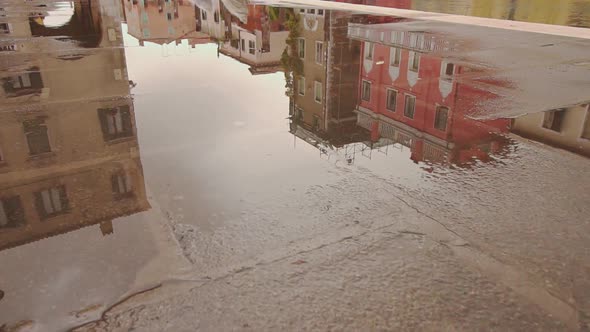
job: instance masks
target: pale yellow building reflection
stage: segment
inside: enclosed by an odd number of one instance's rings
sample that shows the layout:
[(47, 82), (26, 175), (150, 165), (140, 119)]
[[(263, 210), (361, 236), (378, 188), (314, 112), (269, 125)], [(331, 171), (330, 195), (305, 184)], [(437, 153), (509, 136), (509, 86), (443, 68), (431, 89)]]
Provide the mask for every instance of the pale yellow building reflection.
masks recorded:
[[(109, 7), (109, 12), (101, 11), (98, 3), (93, 4), (93, 13), (100, 13), (100, 38), (98, 48), (82, 48), (76, 40), (58, 40), (54, 38), (33, 38), (23, 42), (23, 47), (7, 55), (0, 68), (3, 84), (0, 90), (0, 234), (0, 250), (98, 223), (103, 235), (113, 232), (112, 219), (148, 209), (138, 144), (133, 105), (127, 74), (120, 23), (122, 19), (112, 2)], [(29, 52), (37, 47), (44, 47), (45, 53)]]
[(512, 125), (513, 132), (525, 137), (530, 138), (551, 145), (569, 150), (590, 157), (590, 105), (578, 105), (555, 110), (524, 115), (513, 120)]

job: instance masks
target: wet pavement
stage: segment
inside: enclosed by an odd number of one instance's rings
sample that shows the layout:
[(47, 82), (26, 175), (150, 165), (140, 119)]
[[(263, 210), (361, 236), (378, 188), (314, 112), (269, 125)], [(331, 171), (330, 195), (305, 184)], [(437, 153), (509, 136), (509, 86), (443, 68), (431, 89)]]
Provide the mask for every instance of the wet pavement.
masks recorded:
[(590, 115), (590, 9), (585, 1), (431, 1), (281, 2), (248, 4), (236, 0), (156, 1), (77, 0), (72, 2), (8, 1), (0, 7), (0, 331), (390, 330), (397, 331), (547, 330), (590, 330)]

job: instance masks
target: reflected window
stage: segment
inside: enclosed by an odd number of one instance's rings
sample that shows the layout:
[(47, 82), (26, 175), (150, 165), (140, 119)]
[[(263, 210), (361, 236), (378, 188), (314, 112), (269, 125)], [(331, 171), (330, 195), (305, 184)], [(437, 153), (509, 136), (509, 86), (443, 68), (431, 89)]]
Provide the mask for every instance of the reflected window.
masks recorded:
[(396, 91), (392, 89), (387, 89), (387, 95), (386, 104), (386, 108), (391, 111), (394, 112), (396, 111), (397, 91)]
[(586, 117), (582, 133), (581, 137), (586, 139), (590, 139), (590, 106), (588, 110), (586, 113)]
[(296, 119), (301, 120), (299, 121), (303, 120), (304, 116), (304, 110), (302, 108), (298, 107), (296, 109)]
[(323, 63), (323, 42), (319, 41), (316, 41), (315, 58), (316, 63), (322, 65)]
[(392, 32), (390, 38), (391, 36), (391, 42), (394, 44), (401, 44), (402, 42), (402, 32), (396, 31), (394, 32)]
[(29, 154), (33, 156), (45, 153), (51, 152), (51, 148), (49, 142), (47, 125), (45, 123), (45, 117), (39, 117), (34, 119), (23, 121), (23, 129), (26, 137), (29, 150)]
[(365, 101), (370, 101), (371, 95), (371, 82), (363, 80), (362, 83), (361, 99)]
[(443, 65), (441, 69), (441, 74), (442, 78), (446, 80), (451, 81), (454, 74), (455, 69), (455, 65), (451, 63), (443, 63)]
[(314, 84), (314, 98), (316, 102), (321, 102), (323, 97), (322, 84), (321, 82), (315, 81)]
[(0, 33), (6, 34), (10, 33), (10, 25), (7, 23), (0, 23)]
[(5, 78), (3, 78), (3, 89), (8, 95), (12, 97), (34, 93), (39, 92), (43, 88), (43, 84), (40, 73), (37, 67), (29, 68), (29, 72), (24, 73), (17, 75)]
[(300, 77), (297, 82), (297, 88), (299, 95), (304, 96), (305, 94), (305, 77)]
[(205, 11), (201, 11), (202, 15), (201, 16), (203, 21), (207, 20), (207, 13)]
[(315, 9), (307, 9), (307, 13), (310, 14), (315, 14)]
[(132, 188), (132, 184), (131, 179), (129, 175), (122, 171), (116, 173), (112, 175), (111, 179), (112, 191), (116, 198), (122, 198), (133, 194)]
[(39, 191), (34, 193), (37, 210), (41, 219), (46, 219), (67, 212), (69, 204), (65, 188), (63, 185)]
[(7, 51), (16, 51), (17, 49), (17, 45), (15, 44), (11, 44), (9, 45), (1, 45), (0, 48), (0, 52)]
[(14, 77), (12, 82), (14, 90), (15, 89), (26, 88), (30, 88), (32, 85), (30, 77), (30, 74), (26, 73), (26, 74), (19, 75)]
[(394, 47), (390, 49), (390, 65), (394, 67), (399, 67), (401, 59), (401, 49), (399, 48)]
[(447, 122), (449, 110), (447, 107), (443, 106), (438, 106), (436, 109), (435, 115), (434, 126), (435, 128), (441, 131), (446, 131), (447, 126)]
[(422, 48), (424, 44), (424, 37), (423, 33), (410, 33), (410, 46), (413, 48)]
[(241, 39), (241, 50), (245, 52), (245, 39)]
[(130, 113), (129, 106), (125, 105), (125, 106), (116, 107), (112, 108), (100, 109), (98, 111), (99, 116), (104, 139), (108, 141), (120, 138), (129, 137), (133, 136), (133, 132)]
[(411, 54), (412, 54), (410, 63), (409, 70), (414, 72), (418, 72), (419, 68), (420, 58), (420, 53), (415, 52), (411, 52)]
[(370, 60), (374, 59), (373, 58), (374, 46), (372, 43), (366, 42), (365, 45), (365, 59)]
[(446, 66), (445, 71), (445, 75), (448, 76), (452, 76), (454, 73), (454, 64), (450, 63), (447, 63)]
[(324, 14), (324, 10), (322, 9), (318, 9), (318, 16), (323, 16)]
[(561, 131), (562, 124), (565, 117), (566, 110), (556, 110), (552, 111), (549, 111), (544, 113), (543, 127), (554, 131), (559, 132)]
[(298, 40), (298, 50), (297, 48), (298, 53), (298, 57), (302, 59), (306, 58), (305, 57), (305, 39), (301, 38), (299, 39)]
[(172, 21), (172, 13), (167, 13), (167, 19), (168, 21)]
[(312, 127), (313, 131), (315, 131), (319, 130), (320, 124), (320, 119), (318, 115), (314, 114), (313, 117)]
[(219, 23), (220, 19), (219, 21), (219, 12), (215, 11), (214, 14), (214, 21), (215, 23)]
[(416, 100), (415, 96), (410, 95), (406, 95), (405, 98), (404, 112), (404, 116), (412, 119), (414, 118), (415, 108), (415, 104)]
[(249, 45), (249, 53), (253, 55), (255, 54), (255, 41), (250, 40), (248, 41)]
[(0, 229), (17, 227), (25, 223), (24, 212), (21, 200), (19, 196), (9, 197), (0, 199)]

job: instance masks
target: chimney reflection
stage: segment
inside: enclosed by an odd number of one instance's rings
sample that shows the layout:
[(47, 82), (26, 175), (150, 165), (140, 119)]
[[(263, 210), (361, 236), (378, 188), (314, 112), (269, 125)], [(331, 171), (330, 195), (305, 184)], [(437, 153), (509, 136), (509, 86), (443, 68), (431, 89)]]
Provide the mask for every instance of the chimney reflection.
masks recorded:
[[(108, 14), (94, 11), (78, 11), (66, 25), (75, 20), (79, 26), (92, 26), (99, 30), (100, 40), (96, 48), (83, 50), (75, 39), (49, 38), (38, 40), (31, 38), (17, 49), (7, 54), (1, 68), (3, 85), (0, 91), (1, 106), (0, 117), (0, 249), (5, 249), (99, 223), (102, 235), (113, 233), (113, 219), (150, 209), (146, 196), (138, 145), (133, 103), (131, 98), (120, 26), (121, 13)], [(30, 31), (31, 37), (42, 28), (38, 26)], [(33, 51), (41, 45), (46, 51), (42, 53)], [(75, 9), (88, 4), (76, 2)], [(78, 47), (71, 49), (72, 40)], [(63, 33), (69, 30), (57, 27)]]

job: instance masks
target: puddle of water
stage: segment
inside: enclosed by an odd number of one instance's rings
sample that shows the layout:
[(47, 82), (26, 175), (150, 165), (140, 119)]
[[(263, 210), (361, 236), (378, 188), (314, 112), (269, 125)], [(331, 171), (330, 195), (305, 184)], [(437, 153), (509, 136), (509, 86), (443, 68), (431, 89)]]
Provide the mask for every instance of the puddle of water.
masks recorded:
[[(0, 325), (35, 327), (41, 330), (59, 330), (97, 318), (104, 309), (126, 295), (179, 276), (192, 264), (200, 277), (218, 274), (286, 246), (386, 213), (393, 191), (400, 190), (417, 200), (432, 191), (441, 199), (430, 206), (460, 225), (475, 220), (467, 206), (458, 218), (448, 207), (465, 205), (462, 186), (507, 176), (501, 171), (538, 163), (546, 176), (567, 161), (569, 173), (587, 166), (587, 159), (572, 154), (560, 161), (551, 148), (524, 140), (515, 134), (586, 156), (590, 155), (590, 126), (587, 89), (580, 88), (589, 84), (588, 39), (474, 26), (359, 13), (307, 6), (292, 8), (244, 4), (234, 1), (99, 1), (47, 4), (11, 2), (0, 13), (0, 100), (0, 265), (5, 267), (0, 276)], [(506, 1), (491, 5), (487, 2), (439, 1), (399, 1), (397, 8), (581, 27), (590, 25), (583, 1), (547, 2), (532, 11), (530, 1)], [(577, 205), (588, 196), (582, 189), (573, 204), (581, 216), (585, 210)], [(362, 4), (385, 6), (378, 0)], [(481, 201), (491, 200), (482, 189)], [(568, 190), (567, 178), (558, 186)]]

